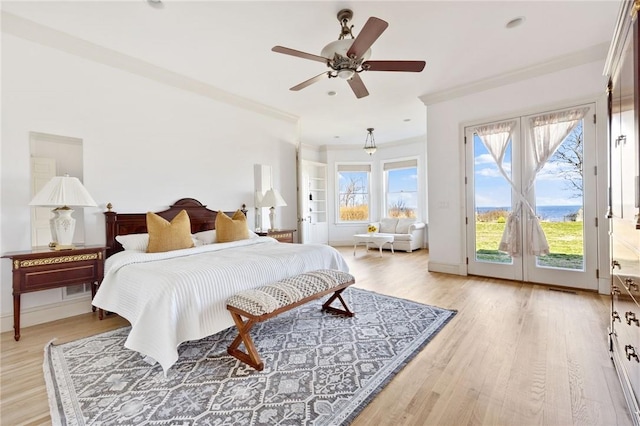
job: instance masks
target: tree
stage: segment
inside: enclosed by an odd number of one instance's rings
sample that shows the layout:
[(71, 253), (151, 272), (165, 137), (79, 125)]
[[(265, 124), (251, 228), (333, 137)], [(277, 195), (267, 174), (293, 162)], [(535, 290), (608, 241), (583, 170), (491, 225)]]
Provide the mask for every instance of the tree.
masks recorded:
[(584, 136), (582, 122), (581, 120), (566, 138), (550, 159), (549, 162), (556, 163), (560, 163), (564, 167), (560, 167), (558, 173), (565, 181), (566, 187), (570, 190), (572, 199), (582, 197), (583, 191), (583, 144)]
[(340, 201), (340, 205), (347, 207), (352, 207), (356, 206), (356, 201), (357, 195), (362, 193), (364, 189), (364, 186), (360, 178), (353, 176), (349, 176), (349, 182), (345, 186), (341, 186)]

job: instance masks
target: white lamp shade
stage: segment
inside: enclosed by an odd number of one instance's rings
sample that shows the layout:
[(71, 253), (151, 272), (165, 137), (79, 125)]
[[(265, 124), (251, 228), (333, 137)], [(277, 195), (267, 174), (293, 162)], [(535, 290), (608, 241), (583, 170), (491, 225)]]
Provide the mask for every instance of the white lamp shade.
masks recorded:
[(31, 206), (54, 207), (68, 206), (69, 207), (79, 207), (98, 206), (78, 178), (67, 176), (57, 176), (51, 179), (35, 196), (29, 204)]
[(267, 207), (272, 207), (287, 206), (287, 204), (278, 191), (272, 188), (265, 193), (260, 206)]

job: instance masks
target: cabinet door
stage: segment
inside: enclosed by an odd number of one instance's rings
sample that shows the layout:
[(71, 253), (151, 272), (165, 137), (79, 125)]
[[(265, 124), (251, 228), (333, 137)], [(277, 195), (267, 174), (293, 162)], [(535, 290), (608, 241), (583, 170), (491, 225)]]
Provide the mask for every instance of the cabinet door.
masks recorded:
[(633, 2), (623, 0), (614, 39), (607, 63), (612, 86), (610, 102), (610, 198), (611, 228), (612, 296), (611, 350), (613, 359), (635, 424), (640, 424), (640, 363), (638, 357), (640, 353), (640, 226), (639, 166), (640, 162), (639, 135), (639, 118), (640, 102), (638, 82), (640, 47), (638, 40), (638, 20), (632, 12)]

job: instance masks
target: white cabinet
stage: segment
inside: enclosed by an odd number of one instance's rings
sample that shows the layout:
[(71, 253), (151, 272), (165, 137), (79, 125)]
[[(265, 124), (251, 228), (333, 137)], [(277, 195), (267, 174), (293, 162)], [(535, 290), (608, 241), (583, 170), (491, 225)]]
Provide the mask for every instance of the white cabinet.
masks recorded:
[(608, 332), (611, 355), (635, 425), (640, 425), (640, 196), (639, 192), (640, 136), (640, 106), (639, 67), (640, 55), (639, 24), (635, 14), (630, 13), (640, 1), (624, 0), (622, 4), (614, 40), (608, 59), (610, 80), (609, 87), (609, 123), (610, 135), (609, 148), (610, 170), (610, 222), (612, 279), (611, 288), (612, 299), (610, 325)]
[(327, 164), (303, 160), (302, 163), (302, 192), (303, 204), (301, 213), (302, 243), (328, 243), (327, 204)]

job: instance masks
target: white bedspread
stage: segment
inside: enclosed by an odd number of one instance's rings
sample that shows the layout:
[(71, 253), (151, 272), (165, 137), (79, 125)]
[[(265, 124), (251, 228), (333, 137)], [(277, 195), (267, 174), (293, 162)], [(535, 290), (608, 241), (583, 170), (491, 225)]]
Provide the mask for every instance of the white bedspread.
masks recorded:
[(315, 244), (295, 244), (279, 243), (272, 238), (262, 237), (229, 243), (213, 244), (170, 252), (149, 254), (140, 252), (123, 251), (112, 256), (106, 261), (104, 278), (93, 301), (94, 306), (120, 315), (128, 320), (132, 326), (125, 347), (151, 357), (161, 365), (165, 373), (178, 359), (178, 347), (182, 342), (204, 338), (234, 325), (225, 303), (227, 298), (240, 291), (260, 286), (307, 271), (328, 268), (348, 272), (348, 266), (339, 252), (330, 246)]

